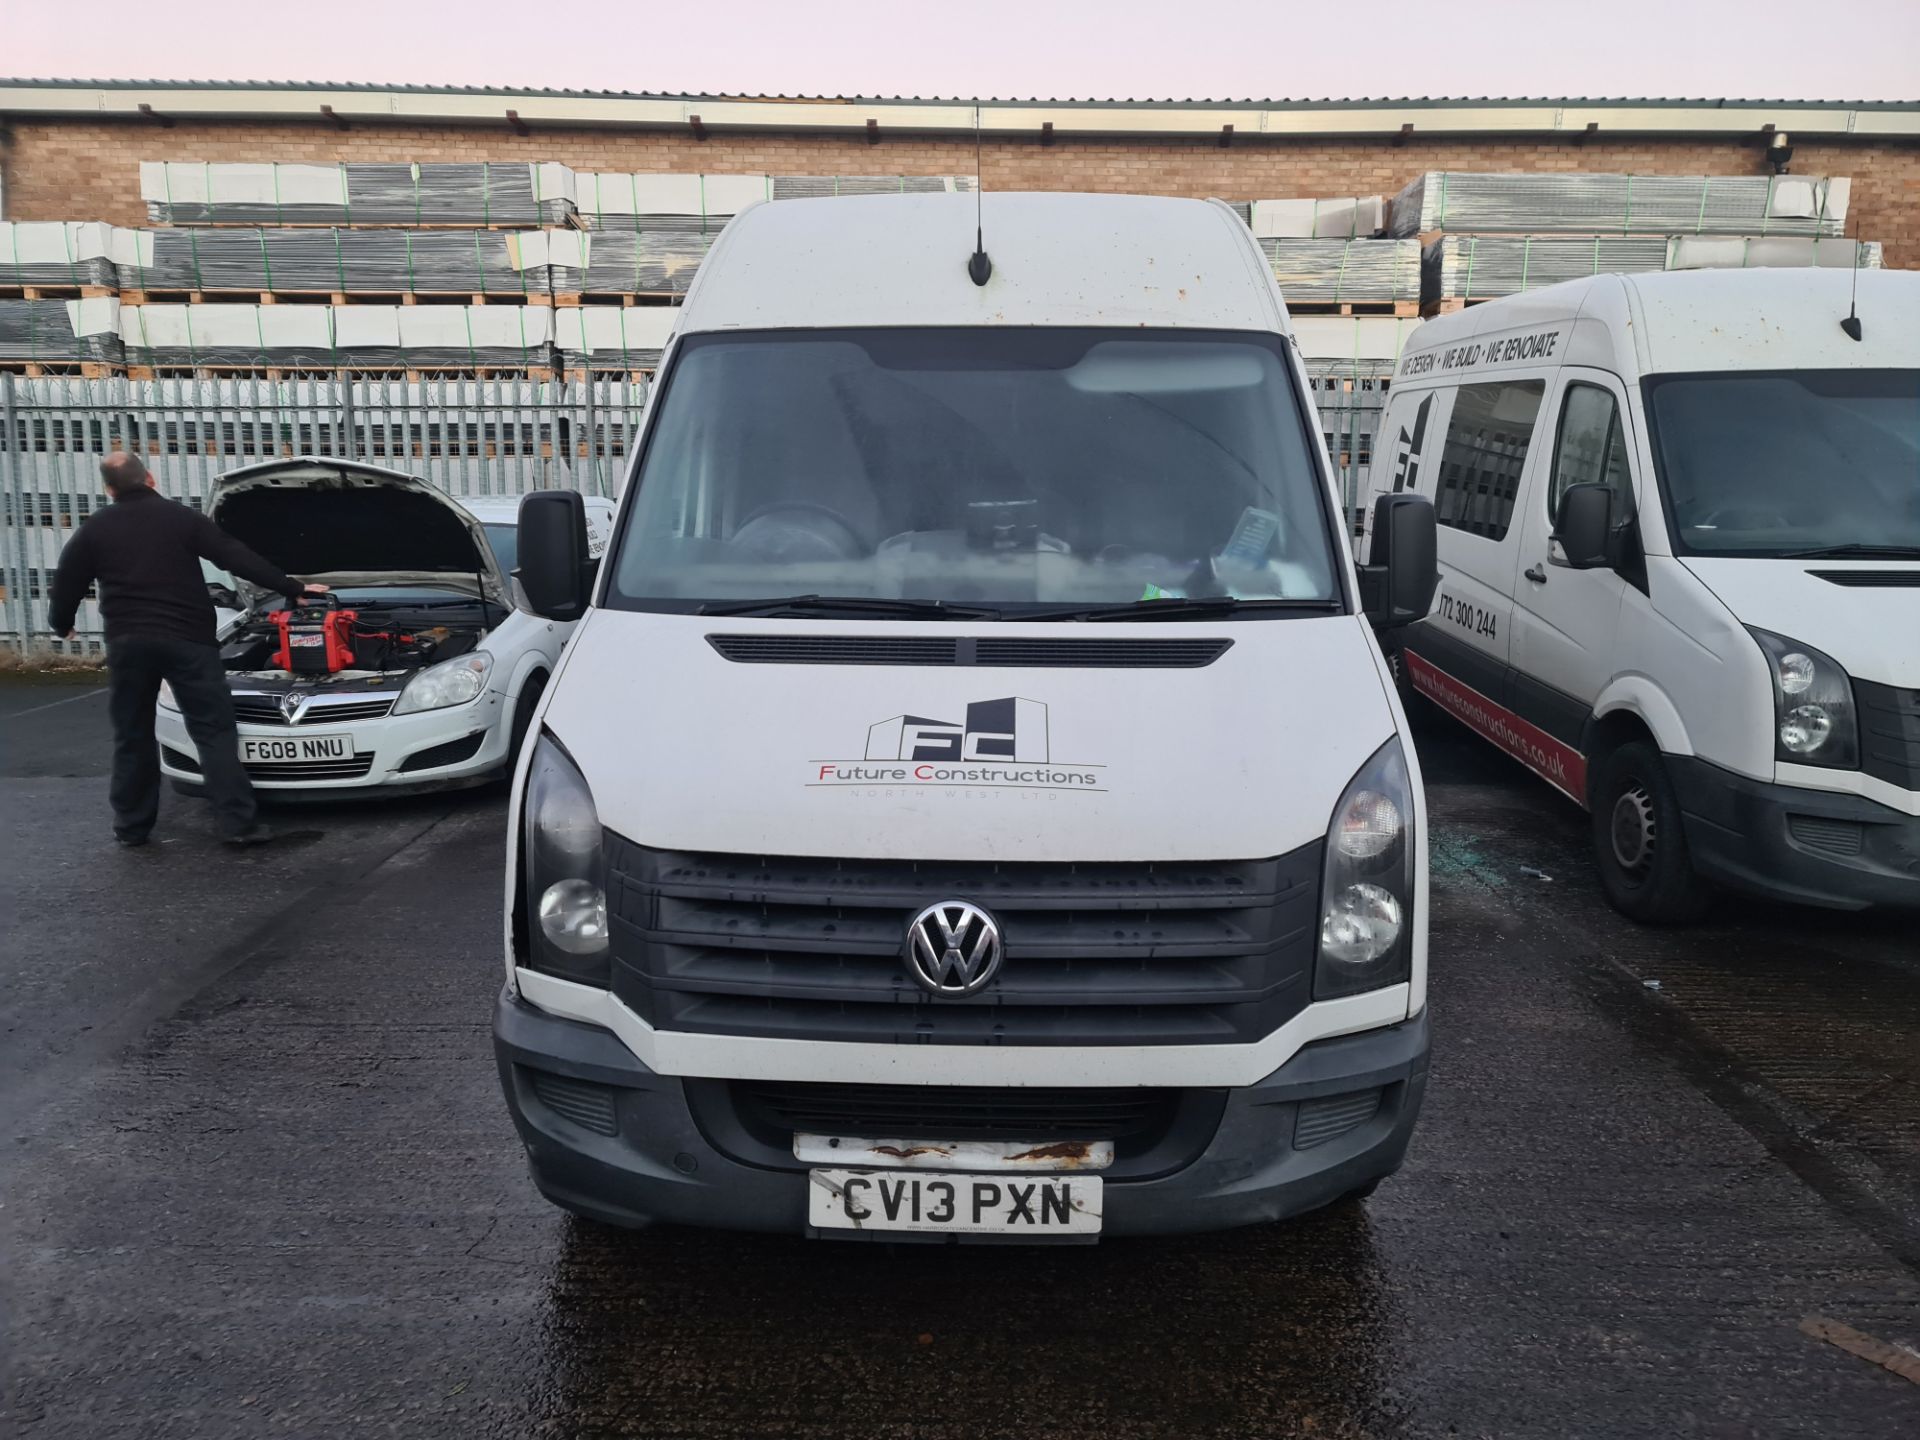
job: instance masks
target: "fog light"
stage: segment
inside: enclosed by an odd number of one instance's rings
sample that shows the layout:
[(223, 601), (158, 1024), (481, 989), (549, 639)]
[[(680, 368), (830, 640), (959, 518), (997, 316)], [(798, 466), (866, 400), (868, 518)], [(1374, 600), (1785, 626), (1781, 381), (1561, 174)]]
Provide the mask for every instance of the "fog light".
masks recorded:
[(1795, 754), (1810, 754), (1825, 744), (1832, 730), (1831, 716), (1822, 705), (1810, 704), (1799, 706), (1787, 712), (1781, 723), (1779, 734), (1780, 744), (1787, 750)]
[(1340, 890), (1323, 916), (1320, 935), (1321, 955), (1336, 962), (1355, 966), (1367, 964), (1390, 952), (1401, 932), (1402, 914), (1400, 902), (1384, 888), (1368, 883), (1355, 883)]
[(559, 950), (572, 955), (591, 955), (604, 950), (608, 944), (609, 932), (604, 890), (585, 879), (571, 878), (556, 882), (543, 893), (538, 908), (539, 921), (545, 938)]

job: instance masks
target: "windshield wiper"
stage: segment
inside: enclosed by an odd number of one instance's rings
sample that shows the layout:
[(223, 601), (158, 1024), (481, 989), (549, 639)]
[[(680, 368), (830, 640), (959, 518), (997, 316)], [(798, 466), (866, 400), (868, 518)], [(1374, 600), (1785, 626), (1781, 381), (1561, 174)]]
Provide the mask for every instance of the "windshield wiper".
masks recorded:
[(1002, 611), (994, 607), (924, 599), (806, 594), (783, 597), (708, 602), (700, 605), (696, 613), (712, 616), (787, 616), (799, 618), (841, 615), (868, 615), (885, 618), (952, 620), (1002, 619)]
[(1091, 605), (1007, 614), (1006, 619), (1026, 621), (1151, 621), (1171, 619), (1211, 618), (1272, 612), (1339, 613), (1340, 602), (1327, 599), (1284, 598), (1241, 598), (1225, 597), (1176, 597)]
[(1901, 558), (1920, 559), (1920, 546), (1848, 543), (1836, 545), (1776, 553), (1776, 558)]

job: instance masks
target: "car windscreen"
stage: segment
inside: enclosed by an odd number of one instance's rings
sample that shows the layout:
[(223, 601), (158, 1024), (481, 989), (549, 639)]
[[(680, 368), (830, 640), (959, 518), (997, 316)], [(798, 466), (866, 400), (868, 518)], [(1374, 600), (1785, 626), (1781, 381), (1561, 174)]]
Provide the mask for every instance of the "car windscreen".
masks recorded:
[(1691, 374), (1650, 378), (1646, 384), (1659, 477), (1678, 554), (1764, 556), (1823, 549), (1920, 547), (1920, 370), (1815, 370), (1791, 372)]
[(484, 523), (482, 529), (502, 575), (511, 576), (517, 562), (517, 525), (509, 523)]
[(1110, 605), (1177, 596), (1336, 602), (1330, 510), (1281, 337), (1256, 333), (1089, 329), (978, 328), (776, 332), (688, 337), (667, 376), (621, 536), (609, 605), (684, 611), (708, 603), (797, 595), (969, 602), (1017, 616), (1020, 606)]

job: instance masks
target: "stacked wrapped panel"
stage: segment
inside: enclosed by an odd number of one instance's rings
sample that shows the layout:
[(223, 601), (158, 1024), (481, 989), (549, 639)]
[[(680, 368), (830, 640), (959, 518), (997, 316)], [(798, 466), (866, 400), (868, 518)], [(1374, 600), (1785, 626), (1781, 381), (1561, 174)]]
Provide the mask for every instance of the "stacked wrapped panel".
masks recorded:
[(122, 234), (141, 238), (140, 246), (127, 245), (117, 273), (123, 289), (312, 293), (443, 293), (500, 295), (511, 298), (547, 292), (543, 246), (526, 242), (540, 232), (313, 227), (309, 228), (174, 228)]
[(113, 257), (115, 228), (100, 222), (0, 222), (0, 286), (90, 286), (111, 288), (117, 283)]
[(1850, 180), (1787, 176), (1735, 176), (1687, 177), (1605, 174), (1489, 174), (1430, 171), (1411, 182), (1392, 202), (1389, 229), (1395, 237), (1435, 233), (1683, 234), (1840, 236), (1844, 233)]
[(577, 202), (582, 219), (593, 229), (651, 232), (664, 230), (708, 234), (716, 232), (739, 210), (753, 201), (854, 194), (972, 191), (973, 177), (947, 176), (796, 176), (687, 174), (583, 173), (577, 177)]
[(73, 300), (0, 300), (0, 360), (47, 364), (118, 363), (122, 353), (118, 327), (121, 308), (118, 299), (104, 297)]
[(607, 306), (582, 306), (555, 311), (557, 347), (565, 368), (605, 371), (651, 370), (656, 366), (680, 313), (678, 307), (666, 306), (615, 307)]
[(140, 179), (150, 221), (171, 225), (460, 225), (526, 227), (567, 223), (574, 212), (575, 175), (569, 167), (549, 162), (394, 164), (350, 162), (328, 165), (142, 162)]
[(1263, 238), (1258, 242), (1269, 261), (1284, 298), (1291, 304), (1306, 302), (1345, 303), (1419, 301), (1421, 285), (1421, 252), (1417, 240), (1338, 240)]
[(1495, 298), (1599, 273), (1641, 273), (1680, 269), (1823, 266), (1880, 268), (1881, 245), (1837, 238), (1677, 236), (1658, 237), (1448, 236), (1427, 245), (1423, 258), (1425, 300)]
[(1293, 318), (1290, 324), (1309, 374), (1317, 376), (1390, 376), (1409, 336), (1422, 323), (1419, 319), (1384, 316), (1305, 316)]
[(441, 369), (544, 367), (551, 364), (552, 310), (542, 306), (218, 305), (129, 305), (119, 317), (127, 363), (146, 366), (209, 366), (298, 368)]
[(554, 234), (547, 253), (554, 292), (684, 294), (716, 235), (692, 230), (662, 229), (653, 231), (597, 230), (591, 233)]
[(1323, 199), (1256, 200), (1232, 205), (1259, 238), (1296, 238), (1349, 239), (1378, 235), (1385, 227), (1385, 202), (1380, 196)]

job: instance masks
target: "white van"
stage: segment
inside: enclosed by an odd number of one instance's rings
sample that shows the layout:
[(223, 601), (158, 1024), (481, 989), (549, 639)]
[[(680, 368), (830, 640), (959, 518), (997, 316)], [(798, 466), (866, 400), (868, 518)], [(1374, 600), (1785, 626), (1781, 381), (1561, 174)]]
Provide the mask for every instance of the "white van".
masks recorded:
[(606, 562), (589, 581), (578, 498), (549, 492), (522, 502), (520, 576), (536, 610), (580, 625), (544, 702), (515, 786), (507, 902), (507, 984), (495, 1017), (498, 1069), (538, 1187), (563, 1208), (620, 1224), (662, 1220), (813, 1235), (1068, 1240), (1269, 1220), (1363, 1193), (1401, 1162), (1426, 1080), (1426, 846), (1422, 789), (1387, 666), (1368, 626), (1421, 615), (1434, 584), (1431, 505), (1393, 496), (1381, 522), (1392, 556), (1361, 577), (1348, 560), (1333, 483), (1281, 299), (1248, 230), (1224, 205), (1132, 197), (994, 194), (974, 195), (888, 196), (766, 203), (729, 223), (689, 292), (634, 454)]
[(1403, 680), (1589, 809), (1600, 877), (1615, 907), (1643, 922), (1679, 922), (1701, 912), (1713, 882), (1742, 891), (1829, 907), (1920, 906), (1920, 274), (1759, 269), (1594, 277), (1495, 302), (1422, 326), (1399, 362), (1381, 432), (1375, 489), (1435, 500), (1442, 581), (1431, 615), (1394, 638)]

